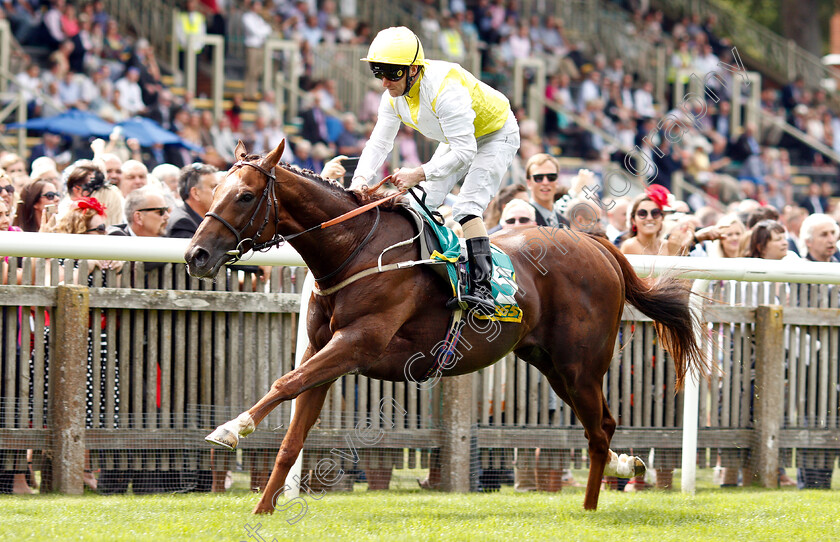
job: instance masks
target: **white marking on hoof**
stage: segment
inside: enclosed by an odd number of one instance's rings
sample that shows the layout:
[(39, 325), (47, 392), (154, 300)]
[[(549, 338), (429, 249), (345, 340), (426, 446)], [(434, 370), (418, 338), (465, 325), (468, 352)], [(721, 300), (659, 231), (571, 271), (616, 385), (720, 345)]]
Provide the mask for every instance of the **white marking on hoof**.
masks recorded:
[(217, 427), (212, 433), (205, 437), (205, 441), (218, 445), (231, 450), (234, 450), (238, 444), (239, 439), (237, 435), (226, 427), (226, 424)]
[(240, 437), (245, 437), (255, 431), (255, 423), (251, 415), (247, 412), (242, 412), (234, 421), (238, 424), (238, 428), (237, 432)]
[(644, 462), (639, 458), (622, 454), (619, 456), (611, 450), (609, 452), (609, 461), (604, 470), (604, 476), (613, 476), (623, 478), (630, 478), (644, 474), (646, 470)]
[(255, 429), (255, 424), (251, 416), (248, 412), (244, 412), (235, 419), (227, 422), (219, 426), (210, 434), (205, 439), (206, 441), (232, 450), (236, 448), (240, 437), (244, 437), (252, 433)]

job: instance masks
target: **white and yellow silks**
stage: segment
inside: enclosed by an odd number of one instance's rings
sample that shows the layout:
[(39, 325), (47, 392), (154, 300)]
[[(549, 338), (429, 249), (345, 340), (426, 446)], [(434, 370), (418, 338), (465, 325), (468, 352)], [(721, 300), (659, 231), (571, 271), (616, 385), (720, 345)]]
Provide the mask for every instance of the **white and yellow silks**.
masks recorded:
[[(480, 81), (458, 64), (426, 60), (422, 73), (407, 95), (393, 98), (385, 91), (379, 106), (377, 123), (366, 146), (354, 175), (354, 186), (371, 183), (389, 155), (401, 124), (405, 123), (430, 139), (438, 141), (447, 146), (446, 152), (437, 152), (431, 160), (423, 165), (426, 181), (432, 182), (441, 181), (460, 173), (462, 177), (474, 161), (479, 143), (494, 134), (504, 134), (503, 142), (512, 149), (501, 153), (512, 158), (518, 148), (518, 129), (507, 99), (504, 95)], [(493, 173), (501, 179), (502, 171)]]

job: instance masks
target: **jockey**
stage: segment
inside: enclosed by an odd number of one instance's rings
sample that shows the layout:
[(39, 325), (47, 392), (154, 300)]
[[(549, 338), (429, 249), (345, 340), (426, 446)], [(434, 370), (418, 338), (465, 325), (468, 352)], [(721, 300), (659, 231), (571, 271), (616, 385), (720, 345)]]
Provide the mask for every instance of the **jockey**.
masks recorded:
[(404, 123), (440, 144), (430, 160), (417, 168), (400, 168), (393, 173), (393, 184), (400, 189), (408, 189), (420, 183), (428, 195), (427, 201), (430, 208), (438, 208), (458, 181), (464, 181), (453, 209), (453, 218), (463, 226), (469, 264), (469, 284), (461, 298), (468, 306), (481, 314), (494, 314), (494, 302), (491, 292), (492, 261), (488, 234), (481, 216), (499, 188), (502, 177), (511, 164), (518, 150), (520, 141), (518, 125), (506, 97), (482, 82), (458, 64), (425, 59), (422, 45), (418, 37), (407, 27), (393, 27), (380, 31), (371, 44), (366, 59), (375, 77), (380, 79), (384, 88), (376, 124), (359, 160), (351, 188), (362, 189), (369, 186), (391, 151), (400, 126)]

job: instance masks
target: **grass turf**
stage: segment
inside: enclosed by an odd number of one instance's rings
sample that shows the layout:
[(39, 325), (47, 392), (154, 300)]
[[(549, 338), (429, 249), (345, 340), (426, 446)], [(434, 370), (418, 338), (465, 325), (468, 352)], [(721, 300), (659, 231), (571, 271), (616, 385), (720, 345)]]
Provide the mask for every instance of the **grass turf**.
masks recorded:
[(0, 497), (0, 539), (145, 541), (196, 540), (258, 541), (246, 532), (246, 525), (262, 524), (257, 534), (267, 541), (339, 539), (364, 540), (589, 540), (605, 541), (652, 540), (719, 540), (728, 542), (762, 540), (840, 540), (840, 493), (833, 491), (766, 490), (750, 488), (726, 489), (700, 489), (694, 498), (677, 492), (648, 491), (640, 493), (602, 492), (597, 513), (582, 511), (582, 488), (565, 489), (560, 494), (516, 493), (508, 487), (497, 493), (460, 495), (406, 490), (368, 493), (360, 483), (352, 493), (329, 493), (319, 500), (306, 499), (308, 509), (296, 523), (289, 525), (293, 510), (268, 516), (253, 516), (249, 513), (259, 497), (240, 489), (228, 494), (201, 494), (104, 497), (90, 494), (78, 497), (44, 495)]

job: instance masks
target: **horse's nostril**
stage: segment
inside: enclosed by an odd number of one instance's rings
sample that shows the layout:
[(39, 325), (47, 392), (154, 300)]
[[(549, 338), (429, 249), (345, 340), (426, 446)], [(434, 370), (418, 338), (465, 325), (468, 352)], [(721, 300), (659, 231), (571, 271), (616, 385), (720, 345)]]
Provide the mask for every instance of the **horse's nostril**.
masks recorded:
[(198, 247), (194, 250), (192, 259), (195, 265), (199, 267), (203, 267), (207, 262), (209, 258), (209, 253), (203, 248)]

